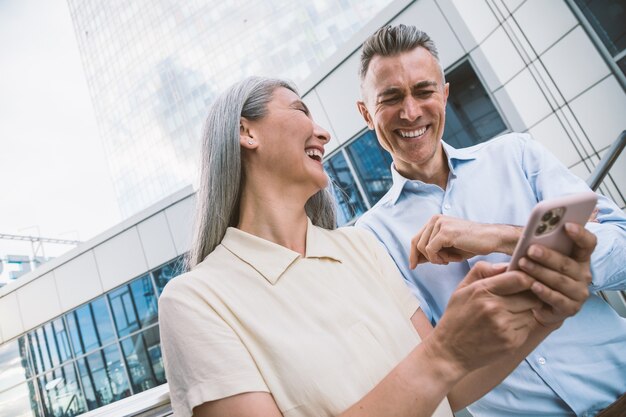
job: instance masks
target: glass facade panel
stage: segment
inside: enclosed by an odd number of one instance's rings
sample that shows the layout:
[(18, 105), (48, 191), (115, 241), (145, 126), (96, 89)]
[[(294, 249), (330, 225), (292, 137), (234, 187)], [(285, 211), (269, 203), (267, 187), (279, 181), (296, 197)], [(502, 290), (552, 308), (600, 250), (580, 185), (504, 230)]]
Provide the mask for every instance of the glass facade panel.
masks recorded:
[(122, 214), (125, 218), (197, 180), (197, 159), (202, 127), (207, 107), (219, 92), (232, 83), (253, 74), (268, 74), (298, 82), (305, 79), (381, 10), (389, 4), (389, 0), (336, 0), (314, 1), (252, 0), (241, 2), (206, 0), (184, 2), (184, 7), (173, 9), (172, 0), (138, 0), (134, 2), (111, 2), (96, 0), (67, 0), (110, 171)]
[(351, 144), (346, 148), (369, 201), (370, 205), (374, 205), (388, 190), (392, 184), (392, 180), (390, 167), (392, 162), (391, 155), (379, 145), (375, 132), (368, 130)]
[(39, 389), (43, 398), (45, 415), (48, 417), (72, 417), (87, 411), (84, 397), (79, 385), (73, 362), (69, 363), (39, 378)]
[(105, 297), (101, 297), (67, 314), (66, 317), (73, 348), (76, 355), (87, 353), (102, 346), (113, 340), (115, 336), (108, 309), (107, 309)]
[(350, 171), (343, 153), (341, 151), (323, 163), (324, 168), (328, 174), (333, 184), (333, 191), (338, 205), (337, 216), (337, 222), (339, 226), (344, 225), (365, 212), (366, 206), (356, 184), (355, 180)]
[(135, 280), (130, 284), (113, 291), (109, 294), (109, 298), (117, 331), (120, 337), (127, 335), (133, 332), (156, 322), (157, 318), (157, 310), (156, 297), (152, 283), (149, 274)]
[(122, 347), (128, 368), (134, 393), (149, 389), (166, 382), (162, 356), (161, 353), (158, 325), (140, 333), (132, 336), (121, 341)]
[(70, 348), (68, 337), (66, 329), (65, 324), (62, 318), (58, 318), (51, 323), (58, 352), (58, 355), (61, 362), (62, 363), (72, 358), (72, 354)]
[(165, 286), (170, 280), (176, 276), (181, 274), (184, 269), (184, 258), (180, 257), (173, 261), (168, 263), (152, 272), (158, 290), (158, 294), (161, 294)]
[(81, 379), (91, 408), (102, 406), (126, 397), (131, 394), (128, 382), (120, 356), (118, 346), (112, 345), (95, 352), (78, 361)]
[(443, 138), (445, 142), (456, 148), (465, 148), (485, 141), (503, 132), (507, 129), (496, 108), (476, 74), (469, 61), (465, 61), (445, 76), (451, 86), (446, 108), (446, 119)]
[[(0, 346), (0, 391), (1, 391), (24, 382), (33, 375), (28, 362), (26, 339), (24, 336), (15, 340)], [(0, 416), (4, 414), (0, 413)]]
[(37, 400), (36, 388), (33, 380), (30, 380), (6, 391), (0, 393), (0, 416), (7, 417), (42, 417), (43, 415)]

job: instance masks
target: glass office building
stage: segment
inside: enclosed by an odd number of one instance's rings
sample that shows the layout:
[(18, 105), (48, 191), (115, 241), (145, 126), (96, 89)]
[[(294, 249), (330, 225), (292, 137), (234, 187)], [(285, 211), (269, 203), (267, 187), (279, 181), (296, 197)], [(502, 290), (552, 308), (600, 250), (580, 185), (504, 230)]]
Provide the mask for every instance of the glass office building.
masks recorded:
[(202, 125), (208, 106), (219, 91), (248, 75), (268, 75), (285, 78), (298, 82), (304, 79), (388, 4), (389, 0), (319, 0), (315, 1), (265, 0), (232, 1), (204, 0), (177, 2), (170, 0), (141, 0), (130, 2), (116, 1), (68, 0), (69, 6), (94, 108), (121, 212), (125, 218), (194, 181), (197, 174), (197, 160)]

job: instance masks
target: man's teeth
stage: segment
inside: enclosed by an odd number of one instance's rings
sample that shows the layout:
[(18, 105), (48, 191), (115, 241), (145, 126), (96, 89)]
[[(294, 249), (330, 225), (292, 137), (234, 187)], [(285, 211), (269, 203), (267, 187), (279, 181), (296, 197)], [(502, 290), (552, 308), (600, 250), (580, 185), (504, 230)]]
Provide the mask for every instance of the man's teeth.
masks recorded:
[(417, 130), (411, 131), (404, 131), (400, 130), (399, 132), (401, 136), (407, 138), (411, 138), (418, 137), (424, 134), (428, 127), (424, 127)]
[(308, 156), (314, 159), (321, 161), (323, 155), (321, 151), (317, 149), (312, 148), (310, 149), (306, 149), (305, 151), (307, 155)]

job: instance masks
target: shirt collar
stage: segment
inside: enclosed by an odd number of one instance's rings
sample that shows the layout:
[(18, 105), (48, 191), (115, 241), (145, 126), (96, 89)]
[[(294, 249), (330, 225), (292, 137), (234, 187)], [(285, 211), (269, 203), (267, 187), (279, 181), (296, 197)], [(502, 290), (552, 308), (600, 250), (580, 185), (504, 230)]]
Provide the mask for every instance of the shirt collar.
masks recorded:
[[(446, 143), (442, 139), (441, 143), (448, 160), (448, 164), (450, 171), (453, 176), (455, 175), (455, 168), (457, 165), (457, 161), (459, 162), (476, 159), (476, 156), (472, 153), (468, 152), (467, 148), (463, 149), (457, 149)], [(395, 205), (403, 190), (407, 182), (411, 181), (398, 172), (395, 168), (393, 162), (391, 165), (391, 170), (393, 183), (389, 193), (389, 199), (391, 204)], [(422, 183), (421, 181), (415, 180), (416, 183)]]
[[(269, 282), (274, 285), (284, 273), (295, 261), (301, 257), (299, 253), (277, 244), (233, 227), (229, 227), (221, 243), (227, 249), (240, 259), (251, 266)], [(315, 226), (307, 218), (306, 253), (305, 258), (328, 258), (340, 262), (342, 261), (337, 257), (334, 243), (327, 235), (328, 231)]]

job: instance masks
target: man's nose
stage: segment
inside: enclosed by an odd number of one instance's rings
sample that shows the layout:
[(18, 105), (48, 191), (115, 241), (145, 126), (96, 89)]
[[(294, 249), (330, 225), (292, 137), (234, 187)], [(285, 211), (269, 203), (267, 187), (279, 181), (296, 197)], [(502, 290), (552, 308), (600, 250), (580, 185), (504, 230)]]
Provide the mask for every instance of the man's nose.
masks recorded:
[(415, 121), (420, 117), (422, 112), (420, 103), (414, 97), (410, 96), (404, 100), (402, 110), (399, 116), (403, 119), (410, 121)]

